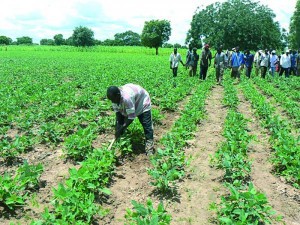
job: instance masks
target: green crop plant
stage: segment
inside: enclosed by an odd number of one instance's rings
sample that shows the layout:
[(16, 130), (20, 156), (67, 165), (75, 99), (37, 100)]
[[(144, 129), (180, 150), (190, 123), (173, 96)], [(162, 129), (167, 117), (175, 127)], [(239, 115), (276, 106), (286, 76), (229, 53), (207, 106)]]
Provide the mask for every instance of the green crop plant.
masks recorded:
[(36, 165), (29, 165), (26, 160), (21, 167), (18, 168), (14, 177), (11, 174), (5, 173), (4, 176), (0, 176), (0, 202), (6, 206), (10, 209), (13, 209), (19, 206), (23, 206), (27, 197), (30, 193), (30, 190), (34, 190), (38, 188), (40, 174), (43, 172), (43, 166), (40, 164)]
[(219, 211), (217, 212), (220, 223), (226, 225), (232, 224), (245, 225), (249, 225), (272, 224), (273, 218), (275, 213), (272, 208), (268, 203), (266, 196), (255, 189), (252, 183), (250, 183), (247, 189), (243, 190), (237, 189), (232, 185), (229, 185), (230, 195), (222, 197), (222, 200), (220, 204), (215, 206)]
[(125, 225), (137, 225), (135, 224), (142, 225), (167, 225), (171, 224), (171, 217), (167, 212), (164, 207), (162, 203), (159, 203), (156, 210), (154, 207), (151, 199), (147, 199), (146, 205), (144, 205), (135, 201), (131, 201), (133, 206), (133, 210), (127, 209), (126, 210), (125, 220), (126, 219)]

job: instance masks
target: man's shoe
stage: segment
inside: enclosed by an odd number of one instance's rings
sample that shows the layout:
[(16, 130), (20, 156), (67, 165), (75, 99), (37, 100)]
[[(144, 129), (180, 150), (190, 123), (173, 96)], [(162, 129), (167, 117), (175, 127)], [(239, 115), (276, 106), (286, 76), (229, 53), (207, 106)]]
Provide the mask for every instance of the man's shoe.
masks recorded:
[(146, 155), (153, 155), (154, 153), (154, 144), (153, 140), (147, 140), (145, 146)]

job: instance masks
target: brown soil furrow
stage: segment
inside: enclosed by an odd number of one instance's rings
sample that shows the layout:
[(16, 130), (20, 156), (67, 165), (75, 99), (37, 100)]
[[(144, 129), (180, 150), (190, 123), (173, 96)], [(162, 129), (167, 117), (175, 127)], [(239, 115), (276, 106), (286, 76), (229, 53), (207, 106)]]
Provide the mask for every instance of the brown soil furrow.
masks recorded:
[(272, 150), (268, 140), (269, 138), (268, 132), (260, 126), (260, 121), (255, 116), (250, 104), (240, 92), (239, 97), (240, 103), (237, 110), (242, 113), (249, 120), (248, 125), (251, 134), (257, 136), (257, 141), (252, 141), (249, 145), (249, 158), (253, 160), (251, 177), (254, 184), (261, 192), (265, 193), (270, 204), (277, 213), (279, 215), (283, 215), (283, 221), (288, 225), (300, 225), (300, 190), (295, 189), (291, 185), (286, 183), (283, 178), (276, 177), (271, 173), (272, 169), (272, 166), (269, 160)]
[(172, 225), (178, 224), (182, 225), (186, 224), (203, 225), (212, 224), (215, 216), (213, 212), (208, 209), (211, 202), (219, 202), (220, 197), (224, 192), (225, 190), (219, 180), (222, 178), (223, 172), (210, 166), (210, 155), (214, 155), (215, 152), (220, 144), (223, 140), (222, 132), (227, 110), (222, 104), (223, 94), (223, 88), (220, 86), (215, 86), (212, 90), (212, 94), (206, 99), (206, 112), (207, 118), (200, 124), (194, 140), (193, 146), (186, 149), (186, 155), (192, 157), (191, 164), (188, 169), (188, 178), (179, 184), (179, 191), (180, 201), (171, 203), (166, 210), (172, 215)]
[[(102, 225), (103, 224), (112, 224), (116, 225), (120, 224), (124, 225), (124, 216), (126, 213), (126, 208), (132, 208), (131, 200), (135, 200), (142, 203), (146, 203), (146, 199), (150, 196), (153, 200), (155, 198), (152, 194), (155, 188), (149, 184), (151, 179), (147, 172), (147, 168), (151, 168), (151, 163), (148, 156), (144, 154), (140, 154), (135, 156), (135, 158), (130, 161), (128, 160), (121, 165), (116, 168), (116, 176), (110, 188), (112, 194), (106, 205), (104, 205), (104, 208), (108, 208), (110, 211), (108, 215), (104, 218), (98, 220), (97, 222)], [(184, 107), (189, 100), (191, 95), (188, 95), (185, 99), (177, 103), (179, 106), (177, 112), (164, 112), (165, 118), (160, 125), (154, 126), (154, 136), (156, 148), (160, 147), (159, 141), (167, 131), (169, 131), (176, 120), (180, 118), (180, 113), (184, 108)], [(155, 207), (159, 201), (156, 198)]]

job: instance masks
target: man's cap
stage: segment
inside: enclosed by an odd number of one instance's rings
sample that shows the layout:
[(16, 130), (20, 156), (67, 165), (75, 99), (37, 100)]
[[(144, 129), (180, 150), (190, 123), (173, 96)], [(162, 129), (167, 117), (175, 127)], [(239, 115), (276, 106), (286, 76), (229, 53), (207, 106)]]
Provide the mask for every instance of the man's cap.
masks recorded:
[(232, 48), (232, 51), (235, 51), (236, 49), (237, 48)]
[(275, 55), (276, 51), (274, 50), (273, 49), (271, 53), (274, 53)]
[(207, 44), (204, 45), (205, 48), (209, 48), (209, 45)]

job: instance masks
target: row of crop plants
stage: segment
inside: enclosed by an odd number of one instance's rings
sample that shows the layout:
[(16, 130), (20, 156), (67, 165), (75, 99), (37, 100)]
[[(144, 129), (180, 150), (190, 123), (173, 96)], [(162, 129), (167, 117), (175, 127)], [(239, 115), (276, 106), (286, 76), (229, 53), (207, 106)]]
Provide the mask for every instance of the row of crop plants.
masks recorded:
[(300, 102), (300, 94), (299, 90), (300, 84), (300, 78), (292, 76), (288, 79), (281, 79), (283, 78), (269, 80), (270, 84), (272, 85), (279, 90), (280, 90), (286, 93), (292, 99), (297, 102)]
[(176, 121), (171, 130), (162, 138), (161, 143), (163, 145), (163, 149), (158, 149), (157, 153), (151, 160), (151, 161), (153, 167), (147, 170), (153, 181), (150, 183), (155, 186), (160, 193), (165, 194), (169, 192), (173, 192), (176, 188), (176, 182), (184, 176), (185, 165), (187, 165), (189, 161), (185, 155), (184, 148), (187, 144), (187, 140), (194, 138), (194, 133), (197, 128), (197, 124), (204, 118), (205, 112), (204, 105), (205, 107), (205, 101), (212, 87), (212, 81), (205, 82), (198, 86), (196, 91), (191, 97), (188, 104), (185, 107), (181, 114), (181, 117)]
[(219, 224), (238, 224), (242, 225), (255, 224), (271, 224), (272, 220), (272, 216), (274, 213), (269, 205), (265, 195), (256, 190), (250, 179), (251, 167), (251, 162), (248, 157), (248, 144), (254, 138), (247, 131), (247, 121), (242, 114), (237, 111), (237, 107), (239, 103), (236, 89), (233, 85), (231, 79), (224, 81), (225, 94), (223, 102), (229, 109), (226, 118), (223, 134), (226, 139), (222, 144), (213, 157), (213, 164), (219, 169), (224, 169), (224, 176), (223, 178), (224, 186), (228, 188), (229, 193), (221, 197), (221, 203), (211, 203), (211, 209), (216, 210), (217, 214), (217, 220)]
[(287, 122), (275, 113), (275, 108), (267, 102), (266, 97), (260, 94), (256, 89), (250, 80), (242, 83), (242, 89), (245, 96), (251, 103), (261, 121), (261, 125), (269, 130), (270, 134), (270, 142), (274, 151), (271, 160), (274, 166), (276, 174), (283, 176), (294, 186), (297, 188), (300, 188), (300, 147), (299, 138), (295, 138), (292, 134), (291, 129)]
[(273, 97), (280, 105), (285, 111), (290, 118), (294, 119), (297, 127), (300, 127), (300, 105), (299, 100), (297, 103), (296, 101), (291, 99), (291, 97), (293, 93), (290, 93), (290, 91), (283, 91), (279, 90), (276, 88), (270, 83), (264, 79), (256, 78), (252, 79), (256, 85), (266, 94)]
[[(204, 118), (205, 112), (205, 101), (211, 89), (213, 83), (210, 79), (210, 81), (203, 83), (197, 87), (197, 90), (193, 94), (181, 114), (181, 116), (175, 123), (170, 131), (160, 141), (163, 147), (162, 149), (158, 149), (156, 154), (151, 158), (152, 168), (147, 168), (148, 174), (152, 177), (151, 185), (155, 186), (157, 193), (163, 196), (169, 196), (176, 195), (176, 189), (178, 181), (182, 179), (185, 175), (185, 171), (186, 167), (189, 163), (190, 159), (186, 157), (184, 148), (187, 144), (187, 140), (194, 138), (194, 133), (197, 128), (197, 124)], [(162, 202), (159, 203), (156, 210), (153, 206), (152, 200), (149, 198), (145, 205), (132, 200), (133, 210), (128, 209), (125, 218), (128, 224), (162, 224), (166, 225), (171, 223), (171, 215), (167, 213)]]

